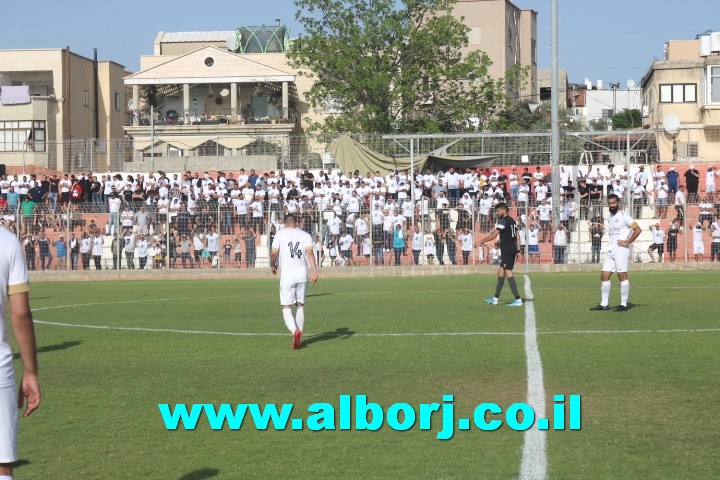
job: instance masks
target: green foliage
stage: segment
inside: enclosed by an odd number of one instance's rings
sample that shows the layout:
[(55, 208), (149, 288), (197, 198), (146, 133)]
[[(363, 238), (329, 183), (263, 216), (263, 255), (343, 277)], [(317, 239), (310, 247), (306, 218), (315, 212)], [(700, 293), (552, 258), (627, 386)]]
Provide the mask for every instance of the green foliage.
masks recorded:
[(142, 85), (140, 91), (140, 97), (147, 109), (151, 107), (157, 108), (164, 102), (165, 96), (156, 85)]
[(609, 120), (605, 118), (598, 118), (600, 119), (595, 119), (588, 122), (588, 129), (591, 131), (607, 131), (610, 124)]
[(642, 126), (642, 113), (636, 109), (628, 109), (615, 113), (612, 117), (612, 125), (614, 130), (627, 130), (640, 127)]
[(298, 9), (296, 17), (306, 33), (291, 46), (288, 54), (291, 64), (314, 82), (307, 96), (314, 108), (321, 107), (329, 100), (335, 100), (343, 113), (326, 118), (324, 124), (310, 124), (310, 130), (325, 132), (359, 132), (376, 133), (405, 132), (448, 132), (472, 130), (479, 125), (481, 129), (506, 100), (506, 82), (519, 82), (521, 72), (514, 72), (504, 79), (493, 79), (489, 74), (490, 58), (482, 52), (473, 52), (465, 56), (460, 52), (468, 43), (468, 28), (450, 14), (456, 0), (303, 0), (294, 0)]
[[(551, 128), (551, 106), (550, 102), (545, 102), (540, 105), (536, 112), (531, 111), (529, 105), (533, 102), (523, 101), (507, 104), (489, 123), (489, 129), (493, 131), (526, 132), (549, 132)], [(580, 123), (574, 121), (569, 110), (561, 108), (559, 112), (559, 122), (562, 129), (568, 131), (578, 131), (582, 129)]]

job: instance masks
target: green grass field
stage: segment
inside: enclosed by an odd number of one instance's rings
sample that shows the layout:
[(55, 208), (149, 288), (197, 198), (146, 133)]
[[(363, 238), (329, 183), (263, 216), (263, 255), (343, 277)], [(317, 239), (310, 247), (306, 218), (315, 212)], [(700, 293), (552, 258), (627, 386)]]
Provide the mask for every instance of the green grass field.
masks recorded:
[[(301, 409), (316, 401), (337, 404), (339, 394), (363, 394), (386, 407), (395, 402), (420, 403), (440, 402), (442, 394), (454, 394), (457, 413), (470, 417), (473, 406), (486, 401), (505, 406), (526, 400), (527, 380), (524, 340), (525, 310), (486, 306), (482, 301), (494, 289), (494, 276), (455, 276), (341, 280), (323, 279), (310, 289), (306, 313), (306, 348), (294, 352), (278, 306), (277, 281), (58, 282), (33, 284), (31, 295), (36, 321), (130, 329), (94, 329), (39, 323), (36, 327), (44, 402), (34, 415), (21, 421), (19, 479), (392, 478), (518, 478), (524, 435), (504, 426), (496, 432), (464, 431), (448, 441), (436, 440), (436, 429), (397, 432), (385, 427), (376, 432), (257, 431), (246, 424), (238, 431), (214, 431), (201, 422), (195, 431), (166, 431), (157, 403), (293, 403)], [(547, 432), (548, 478), (608, 479), (613, 478), (717, 478), (720, 471), (720, 322), (715, 299), (720, 273), (632, 273), (631, 310), (624, 313), (587, 311), (600, 299), (597, 274), (538, 274), (531, 277), (549, 413), (553, 393), (583, 395), (582, 430)], [(371, 336), (366, 334), (433, 334), (458, 331), (464, 335)], [(275, 333), (279, 336), (219, 335), (211, 332)], [(620, 291), (615, 280), (611, 305), (617, 305)], [(516, 335), (467, 334), (503, 332)]]

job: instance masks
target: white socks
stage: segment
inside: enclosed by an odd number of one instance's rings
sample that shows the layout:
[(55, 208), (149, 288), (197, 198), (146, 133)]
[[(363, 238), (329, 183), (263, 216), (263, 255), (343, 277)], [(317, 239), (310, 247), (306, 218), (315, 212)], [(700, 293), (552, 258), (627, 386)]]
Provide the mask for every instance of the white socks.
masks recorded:
[(621, 291), (621, 305), (623, 306), (627, 306), (629, 295), (630, 288), (630, 284), (629, 280), (627, 280), (620, 283)]
[(611, 283), (610, 281), (604, 282), (603, 280), (601, 287), (601, 295), (602, 293), (601, 301), (600, 305), (604, 306), (604, 307), (609, 305), (609, 297), (611, 290)]
[(13, 480), (13, 477), (11, 476), (0, 475), (0, 480)]
[(304, 323), (304, 308), (303, 306), (299, 306), (296, 310), (295, 319), (297, 326), (297, 327), (301, 332), (303, 331)]
[(291, 334), (294, 334), (298, 327), (294, 318), (293, 317), (291, 308), (282, 308), (284, 321), (287, 327)]

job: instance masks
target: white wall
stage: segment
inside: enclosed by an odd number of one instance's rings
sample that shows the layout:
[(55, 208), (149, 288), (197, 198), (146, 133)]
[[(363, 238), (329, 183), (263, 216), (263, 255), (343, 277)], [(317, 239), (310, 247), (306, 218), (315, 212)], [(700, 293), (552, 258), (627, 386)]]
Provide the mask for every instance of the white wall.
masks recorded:
[(617, 112), (628, 109), (636, 109), (641, 111), (643, 101), (642, 90), (638, 89), (632, 90), (618, 90), (614, 92), (611, 90), (588, 90), (586, 93), (586, 105), (584, 113), (584, 122), (601, 119), (603, 110), (612, 110), (614, 107)]

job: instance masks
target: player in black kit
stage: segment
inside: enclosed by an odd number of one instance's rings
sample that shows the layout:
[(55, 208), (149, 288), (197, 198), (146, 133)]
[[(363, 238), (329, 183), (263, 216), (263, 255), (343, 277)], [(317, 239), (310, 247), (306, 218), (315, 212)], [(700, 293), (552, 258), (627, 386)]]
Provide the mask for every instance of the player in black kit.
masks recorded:
[(523, 305), (522, 301), (519, 294), (513, 272), (516, 257), (519, 251), (519, 241), (517, 233), (517, 223), (513, 218), (509, 216), (507, 203), (499, 203), (495, 208), (497, 219), (495, 230), (479, 242), (481, 246), (499, 236), (500, 240), (501, 259), (495, 296), (485, 300), (485, 302), (491, 305), (497, 305), (506, 278), (516, 300), (505, 305), (512, 307), (519, 307)]

